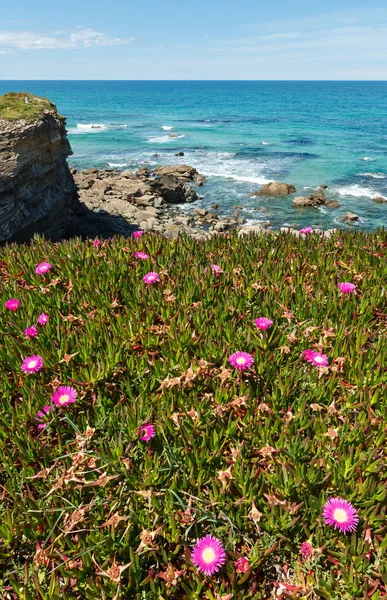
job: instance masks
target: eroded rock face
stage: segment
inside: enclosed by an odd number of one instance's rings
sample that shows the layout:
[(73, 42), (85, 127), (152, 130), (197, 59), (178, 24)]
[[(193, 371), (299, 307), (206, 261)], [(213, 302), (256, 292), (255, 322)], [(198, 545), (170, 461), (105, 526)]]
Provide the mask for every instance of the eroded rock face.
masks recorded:
[(12, 240), (19, 241), (28, 240), (35, 233), (43, 233), (49, 238), (56, 240), (64, 236), (70, 222), (80, 207), (77, 197), (77, 191), (65, 158), (72, 153), (66, 134), (64, 119), (58, 115), (55, 108), (43, 108), (41, 113), (30, 121), (16, 118), (9, 120), (0, 111), (0, 241)]
[(270, 182), (262, 187), (261, 189), (251, 195), (254, 196), (284, 196), (296, 192), (296, 188), (290, 184), (278, 182)]

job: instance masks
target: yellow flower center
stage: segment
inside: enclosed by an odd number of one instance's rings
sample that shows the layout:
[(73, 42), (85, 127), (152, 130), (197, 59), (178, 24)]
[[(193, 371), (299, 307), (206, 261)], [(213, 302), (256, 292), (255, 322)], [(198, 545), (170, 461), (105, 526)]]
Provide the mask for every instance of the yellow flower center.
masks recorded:
[(345, 523), (348, 521), (348, 517), (347, 513), (344, 509), (338, 508), (334, 510), (333, 516), (336, 521), (340, 523)]
[(70, 398), (68, 394), (64, 394), (59, 397), (58, 401), (60, 404), (64, 404), (68, 402), (69, 398)]
[(243, 357), (238, 357), (236, 360), (237, 364), (242, 365), (244, 365), (246, 361), (247, 360)]
[(213, 562), (215, 558), (215, 553), (213, 549), (211, 548), (206, 548), (203, 552), (202, 554), (202, 558), (204, 562), (208, 564)]
[(37, 361), (35, 360), (33, 360), (29, 362), (28, 365), (29, 368), (33, 368), (37, 365)]

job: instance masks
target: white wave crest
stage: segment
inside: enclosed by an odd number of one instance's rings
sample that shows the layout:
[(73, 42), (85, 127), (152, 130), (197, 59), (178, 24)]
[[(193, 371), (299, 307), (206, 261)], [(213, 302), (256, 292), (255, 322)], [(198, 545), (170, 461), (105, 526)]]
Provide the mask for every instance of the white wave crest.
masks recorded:
[(128, 163), (117, 163), (107, 162), (108, 166), (112, 168), (120, 168), (128, 166)]
[(371, 198), (371, 199), (382, 196), (381, 194), (371, 188), (363, 187), (357, 184), (352, 185), (344, 186), (337, 188), (337, 193), (342, 196), (362, 197)]
[(70, 128), (69, 131), (70, 134), (76, 134), (97, 133), (109, 130), (120, 130), (128, 128), (126, 124), (114, 124), (94, 123), (90, 123), (86, 124), (78, 123), (76, 128)]
[(185, 137), (185, 134), (172, 135), (170, 134), (163, 136), (159, 136), (148, 138), (147, 143), (153, 143), (158, 144), (169, 143), (174, 141), (178, 139), (181, 139)]
[(374, 159), (370, 157), (364, 156), (361, 160), (363, 161), (370, 162), (374, 161)]
[(370, 177), (376, 179), (386, 179), (387, 177), (387, 175), (383, 173), (366, 172), (364, 173), (360, 173), (357, 175), (365, 177)]
[(173, 130), (173, 126), (170, 126), (165, 125), (161, 126), (161, 129), (165, 131), (169, 131)]

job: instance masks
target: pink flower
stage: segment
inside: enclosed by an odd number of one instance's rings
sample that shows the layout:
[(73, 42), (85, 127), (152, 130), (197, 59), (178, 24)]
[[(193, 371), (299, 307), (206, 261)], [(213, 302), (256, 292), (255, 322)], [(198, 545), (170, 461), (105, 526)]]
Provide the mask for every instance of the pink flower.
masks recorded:
[(313, 230), (312, 227), (306, 227), (301, 229), (300, 228), (299, 233), (303, 234), (307, 234), (305, 235), (312, 233)]
[(7, 309), (14, 312), (19, 308), (20, 302), (19, 300), (15, 299), (10, 299), (6, 301), (5, 304), (6, 309)]
[(242, 370), (250, 368), (254, 361), (254, 357), (250, 354), (240, 351), (233, 354), (229, 357), (228, 362), (237, 369)]
[(356, 285), (352, 283), (348, 282), (342, 282), (338, 284), (338, 286), (340, 290), (343, 294), (348, 294), (352, 292), (356, 289)]
[(143, 277), (143, 281), (148, 284), (150, 284), (158, 282), (160, 279), (158, 274), (154, 272), (149, 272)]
[(38, 335), (38, 331), (36, 327), (34, 326), (32, 326), (24, 330), (24, 334), (27, 339), (30, 339), (31, 337), (35, 337)]
[(302, 555), (304, 559), (306, 559), (313, 555), (314, 550), (312, 545), (308, 542), (303, 542), (300, 547), (300, 552)]
[(305, 350), (304, 350), (302, 354), (304, 360), (310, 362), (312, 362), (313, 357), (315, 353), (313, 350), (309, 349)]
[(75, 403), (77, 396), (77, 391), (73, 388), (69, 386), (60, 386), (56, 390), (51, 397), (51, 402), (57, 406), (65, 406), (69, 404)]
[(146, 260), (149, 259), (149, 255), (143, 252), (139, 251), (137, 252), (135, 252), (134, 255), (135, 257), (142, 260)]
[(155, 428), (153, 424), (147, 424), (139, 427), (138, 434), (140, 436), (139, 439), (143, 441), (147, 442), (155, 436)]
[(47, 416), (51, 410), (51, 406), (44, 406), (41, 412), (39, 410), (35, 418), (35, 420), (39, 423), (36, 427), (40, 430), (44, 429), (47, 425)]
[(195, 566), (206, 575), (211, 576), (221, 568), (226, 563), (226, 554), (223, 546), (219, 539), (210, 535), (207, 535), (199, 540), (194, 547), (191, 556), (192, 561)]
[(49, 319), (49, 318), (48, 314), (43, 313), (39, 315), (37, 323), (41, 325), (46, 325)]
[(336, 529), (343, 533), (352, 532), (356, 530), (359, 520), (359, 518), (356, 509), (347, 500), (335, 497), (329, 499), (324, 506), (323, 511), (323, 518), (326, 525), (331, 525)]
[(93, 246), (95, 247), (99, 247), (101, 243), (102, 242), (98, 239), (94, 239), (96, 240), (93, 240)]
[(21, 366), (21, 370), (27, 373), (32, 373), (40, 371), (44, 366), (44, 362), (42, 357), (38, 355), (32, 355), (34, 356), (27, 357), (23, 362)]
[(134, 238), (140, 238), (144, 233), (144, 231), (140, 230), (133, 232), (133, 234), (132, 234)]
[(215, 264), (211, 264), (210, 266), (212, 270), (214, 273), (218, 273), (222, 271), (221, 267), (220, 266)]
[(328, 366), (328, 358), (325, 354), (314, 352), (313, 355), (310, 360), (311, 364), (312, 364), (318, 367), (324, 367)]
[(251, 566), (250, 563), (247, 558), (243, 557), (239, 557), (235, 563), (236, 571), (239, 573), (246, 573), (250, 570)]
[(265, 330), (269, 328), (273, 323), (273, 321), (269, 319), (264, 317), (260, 317), (254, 321), (259, 330)]
[(38, 274), (44, 274), (48, 272), (52, 267), (50, 263), (46, 262), (43, 262), (36, 266), (35, 272)]

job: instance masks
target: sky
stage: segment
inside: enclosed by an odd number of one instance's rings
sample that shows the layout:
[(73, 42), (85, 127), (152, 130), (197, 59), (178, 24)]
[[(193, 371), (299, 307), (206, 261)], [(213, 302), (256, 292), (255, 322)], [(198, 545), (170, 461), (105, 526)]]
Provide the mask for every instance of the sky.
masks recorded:
[(54, 79), (173, 80), (231, 80), (387, 80), (387, 0), (278, 0), (146, 0), (68, 0), (64, 2), (41, 0), (19, 0), (15, 2), (4, 2), (0, 13), (0, 80)]

